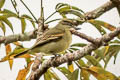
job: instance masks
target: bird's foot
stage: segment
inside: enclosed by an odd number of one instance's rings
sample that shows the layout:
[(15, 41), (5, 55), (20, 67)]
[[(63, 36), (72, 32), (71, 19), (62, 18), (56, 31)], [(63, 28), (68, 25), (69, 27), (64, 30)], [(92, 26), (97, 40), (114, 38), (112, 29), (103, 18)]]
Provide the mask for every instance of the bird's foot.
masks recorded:
[(54, 56), (50, 58), (53, 60), (59, 57), (61, 57), (61, 55), (59, 54), (53, 54)]

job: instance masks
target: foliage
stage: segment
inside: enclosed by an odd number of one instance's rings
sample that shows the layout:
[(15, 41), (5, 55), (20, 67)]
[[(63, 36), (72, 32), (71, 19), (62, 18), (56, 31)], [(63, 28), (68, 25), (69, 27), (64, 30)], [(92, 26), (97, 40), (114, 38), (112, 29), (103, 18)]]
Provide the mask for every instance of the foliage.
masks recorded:
[[(111, 58), (114, 57), (114, 64), (115, 62), (120, 49), (120, 45), (119, 36), (118, 38), (113, 40), (109, 42), (107, 46), (103, 46), (93, 52), (93, 54), (85, 56), (84, 58), (88, 61), (87, 62), (82, 59), (81, 59), (77, 61), (68, 63), (67, 68), (65, 67), (57, 67), (56, 69), (64, 75), (69, 80), (79, 80), (77, 79), (85, 80), (89, 80), (90, 76), (93, 75), (97, 80), (101, 80), (101, 78), (104, 80), (119, 80), (119, 78), (110, 72), (106, 71), (105, 69)], [(16, 11), (16, 13), (13, 12), (13, 11), (1, 8), (4, 6), (5, 0), (0, 0), (0, 27), (4, 34), (5, 37), (5, 35), (7, 26), (5, 24), (9, 25), (8, 26), (12, 31), (14, 34), (14, 27), (10, 20), (8, 19), (12, 17), (21, 21), (21, 33), (24, 33), (27, 26), (26, 25), (26, 20), (29, 20), (33, 26), (35, 28), (36, 21), (30, 16), (26, 14), (19, 15), (18, 9), (17, 11), (16, 9), (17, 3), (13, 5)], [(72, 6), (68, 4), (63, 3), (59, 3), (58, 5), (57, 3), (55, 10), (64, 18), (69, 18), (65, 15), (70, 14), (77, 16), (80, 19), (78, 20), (84, 19), (84, 12), (80, 9), (74, 6)], [(13, 43), (12, 43), (5, 45), (6, 51), (6, 56), (0, 60), (0, 62), (9, 61), (10, 69), (12, 69), (13, 63), (13, 58), (16, 54), (26, 50), (19, 42), (15, 42)], [(90, 19), (91, 20), (86, 20), (80, 23), (89, 23), (93, 25), (93, 27), (95, 27), (101, 35), (103, 35), (107, 33), (105, 29), (112, 31), (116, 29), (116, 27), (110, 24), (100, 20)], [(30, 54), (26, 54), (18, 58), (25, 58), (27, 65), (24, 69), (20, 70), (18, 74), (17, 80), (25, 80), (26, 75), (27, 75), (30, 70), (30, 67), (33, 61), (33, 60), (30, 59), (33, 58)], [(60, 76), (51, 68), (47, 70), (47, 71), (44, 75), (44, 79), (46, 80), (50, 80), (54, 79), (55, 80), (60, 80)], [(70, 48), (65, 52), (69, 52), (68, 51), (72, 53), (74, 51), (78, 50), (78, 49), (83, 47), (87, 45), (84, 43), (75, 43), (70, 46)], [(11, 44), (13, 44), (17, 47), (13, 50), (11, 48)], [(100, 62), (100, 61), (104, 61), (105, 65), (103, 67)], [(73, 66), (77, 65), (77, 69)], [(80, 73), (80, 78), (79, 76)]]

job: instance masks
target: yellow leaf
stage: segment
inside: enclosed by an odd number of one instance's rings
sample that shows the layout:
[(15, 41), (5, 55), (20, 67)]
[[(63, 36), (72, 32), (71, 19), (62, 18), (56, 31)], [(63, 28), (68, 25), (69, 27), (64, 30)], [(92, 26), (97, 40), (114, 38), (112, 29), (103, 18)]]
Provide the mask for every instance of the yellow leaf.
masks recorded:
[(105, 27), (110, 30), (113, 31), (116, 29), (115, 27), (107, 23), (104, 23), (104, 27)]
[[(5, 46), (6, 48), (6, 55), (9, 55), (10, 51), (11, 53), (11, 48), (10, 44), (9, 44)], [(9, 59), (11, 60), (8, 60), (10, 68), (11, 69), (12, 69), (13, 63), (13, 59)]]
[(6, 48), (6, 55), (7, 55), (11, 52), (11, 48), (10, 44), (9, 44), (5, 46)]
[(83, 68), (85, 69), (95, 77), (99, 80), (102, 80), (100, 79), (105, 80), (116, 80), (117, 78), (115, 75), (107, 71), (106, 72), (103, 68), (92, 66), (94, 67), (87, 68)]
[(105, 49), (104, 56), (106, 56), (108, 51), (110, 47), (111, 46), (105, 46)]
[(17, 80), (26, 80), (26, 77), (29, 71), (30, 71), (30, 67), (33, 62), (32, 60), (28, 65), (29, 66), (25, 67), (25, 69), (20, 70), (16, 79)]
[(89, 76), (90, 76), (89, 72), (83, 68), (82, 67), (80, 75), (81, 79), (82, 80), (89, 80)]
[(74, 68), (72, 62), (69, 64), (68, 63), (68, 68), (70, 72), (74, 72)]
[(18, 42), (13, 42), (13, 44), (17, 45), (15, 46), (20, 46), (21, 44), (17, 41)]
[(32, 55), (26, 53), (26, 54), (20, 56), (17, 58), (32, 58), (34, 56), (30, 56)]

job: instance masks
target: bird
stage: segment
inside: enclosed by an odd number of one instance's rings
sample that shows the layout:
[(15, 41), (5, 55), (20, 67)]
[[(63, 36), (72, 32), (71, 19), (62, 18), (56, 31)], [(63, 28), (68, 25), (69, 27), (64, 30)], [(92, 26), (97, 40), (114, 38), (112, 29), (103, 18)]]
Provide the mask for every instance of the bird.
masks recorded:
[(55, 27), (50, 29), (43, 33), (41, 37), (37, 39), (34, 45), (30, 48), (22, 52), (15, 55), (14, 58), (15, 58), (27, 53), (32, 53), (30, 54), (35, 53), (44, 53), (44, 55), (55, 55), (66, 50), (70, 45), (72, 41), (72, 35), (70, 31), (70, 27), (71, 28), (73, 27), (74, 29), (74, 24), (72, 20), (61, 20)]

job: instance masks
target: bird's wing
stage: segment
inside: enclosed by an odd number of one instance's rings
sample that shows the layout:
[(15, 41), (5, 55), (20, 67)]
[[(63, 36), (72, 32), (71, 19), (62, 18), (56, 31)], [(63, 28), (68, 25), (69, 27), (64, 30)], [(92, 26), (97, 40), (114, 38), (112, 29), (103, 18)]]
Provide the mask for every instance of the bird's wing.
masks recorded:
[(19, 53), (13, 57), (15, 58), (24, 54), (25, 54), (30, 50), (31, 50), (36, 47), (42, 45), (46, 43), (50, 43), (48, 42), (54, 40), (61, 38), (64, 34), (64, 30), (58, 29), (56, 31), (56, 28), (49, 30), (42, 35), (39, 39), (38, 38), (36, 42), (33, 46), (32, 48), (31, 46), (31, 48), (24, 51), (20, 53)]
[(54, 28), (54, 29), (49, 30), (39, 38), (36, 40), (36, 42), (31, 49), (32, 49), (38, 46), (42, 45), (46, 43), (49, 43), (51, 41), (56, 40), (62, 37), (63, 36), (65, 31), (63, 30)]

